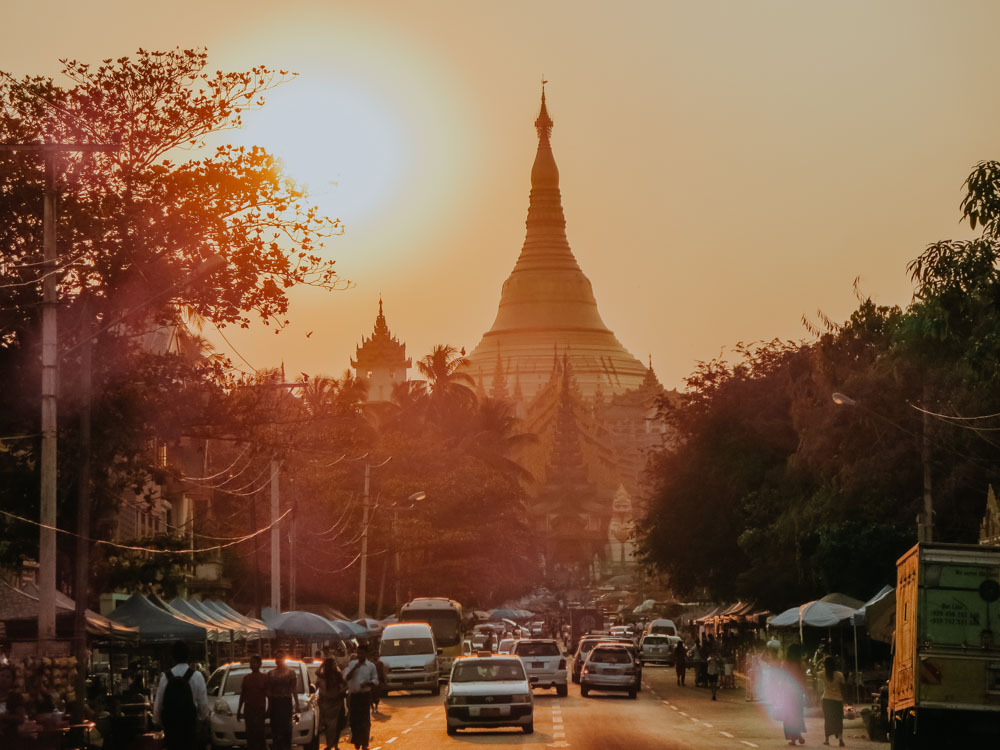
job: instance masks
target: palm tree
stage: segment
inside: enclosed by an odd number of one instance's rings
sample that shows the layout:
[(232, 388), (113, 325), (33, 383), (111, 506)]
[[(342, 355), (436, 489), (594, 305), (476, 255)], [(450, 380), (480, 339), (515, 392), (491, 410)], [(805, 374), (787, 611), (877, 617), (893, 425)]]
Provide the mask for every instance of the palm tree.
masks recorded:
[(430, 354), (417, 361), (417, 369), (425, 378), (428, 417), (444, 422), (449, 422), (459, 414), (469, 412), (476, 403), (473, 378), (464, 369), (468, 361), (451, 345), (435, 345)]
[(480, 401), (472, 420), (473, 431), (464, 441), (468, 451), (496, 469), (513, 475), (525, 482), (535, 481), (533, 475), (515, 459), (520, 449), (537, 442), (537, 436), (532, 433), (519, 432), (520, 421), (515, 415), (510, 403), (501, 399), (486, 398)]

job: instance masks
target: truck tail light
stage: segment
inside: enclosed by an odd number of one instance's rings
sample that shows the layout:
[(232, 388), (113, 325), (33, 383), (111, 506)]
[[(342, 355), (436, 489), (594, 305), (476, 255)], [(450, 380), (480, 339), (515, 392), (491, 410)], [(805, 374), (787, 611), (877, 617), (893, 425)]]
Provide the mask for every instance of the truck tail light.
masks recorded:
[(560, 670), (566, 669), (566, 663), (567, 665), (565, 658), (561, 658), (559, 662), (558, 667)]

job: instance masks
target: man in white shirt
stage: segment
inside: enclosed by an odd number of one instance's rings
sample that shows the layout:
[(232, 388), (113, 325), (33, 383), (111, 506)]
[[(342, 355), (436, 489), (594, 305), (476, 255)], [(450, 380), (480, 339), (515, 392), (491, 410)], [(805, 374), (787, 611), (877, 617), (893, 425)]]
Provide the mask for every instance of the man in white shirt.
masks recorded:
[(210, 712), (204, 675), (188, 663), (189, 651), (186, 643), (177, 640), (171, 649), (175, 664), (169, 672), (161, 675), (158, 685), (153, 708), (153, 722), (164, 727), (165, 743), (168, 750), (187, 750), (196, 746), (197, 722), (208, 718)]
[(367, 658), (368, 651), (366, 646), (359, 644), (356, 658), (344, 669), (343, 676), (347, 684), (349, 717), (351, 729), (351, 740), (357, 750), (369, 750), (371, 721), (370, 710), (371, 688), (379, 683), (377, 669)]

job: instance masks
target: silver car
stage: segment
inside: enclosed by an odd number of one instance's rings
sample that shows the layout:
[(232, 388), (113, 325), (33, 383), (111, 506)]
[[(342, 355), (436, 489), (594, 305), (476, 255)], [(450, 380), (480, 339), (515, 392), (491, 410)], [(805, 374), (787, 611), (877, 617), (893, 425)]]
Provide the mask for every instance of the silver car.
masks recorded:
[[(249, 662), (232, 662), (221, 666), (213, 672), (206, 686), (210, 705), (212, 709), (210, 719), (210, 739), (212, 748), (246, 747), (245, 722), (236, 719), (236, 715), (243, 678), (251, 672)], [(292, 739), (293, 745), (313, 750), (318, 749), (318, 712), (313, 688), (309, 681), (307, 666), (304, 662), (290, 659), (284, 663), (296, 673), (299, 706), (298, 719), (293, 726)], [(265, 659), (260, 670), (266, 674), (275, 668), (275, 659)]]
[(669, 665), (674, 664), (676, 643), (680, 641), (680, 637), (656, 634), (648, 634), (642, 637), (639, 648), (639, 655), (643, 663), (661, 663)]
[(625, 691), (632, 700), (637, 697), (641, 675), (633, 655), (626, 644), (603, 642), (595, 646), (589, 653), (581, 671), (580, 683), (582, 697), (587, 697), (591, 690), (614, 691)]

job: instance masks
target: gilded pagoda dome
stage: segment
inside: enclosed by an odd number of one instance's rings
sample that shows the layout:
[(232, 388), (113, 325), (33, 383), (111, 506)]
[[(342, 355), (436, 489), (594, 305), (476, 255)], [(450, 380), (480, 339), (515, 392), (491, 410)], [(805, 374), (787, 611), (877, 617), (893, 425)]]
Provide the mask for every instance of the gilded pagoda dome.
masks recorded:
[(538, 135), (538, 146), (531, 174), (531, 186), (524, 244), (513, 270), (503, 285), (496, 318), (492, 326), (468, 357), (468, 371), (475, 377), (493, 373), (501, 359), (506, 373), (516, 373), (525, 398), (530, 400), (548, 381), (552, 371), (553, 353), (569, 358), (581, 395), (589, 398), (599, 391), (609, 395), (638, 389), (647, 373), (644, 365), (625, 349), (601, 318), (591, 284), (579, 266), (568, 242), (559, 186), (559, 173), (551, 147), (552, 120), (549, 115), (543, 88), (540, 112), (535, 122)]

